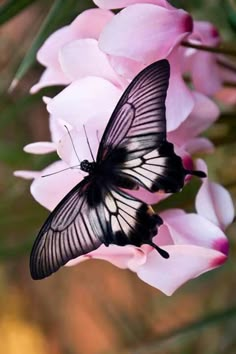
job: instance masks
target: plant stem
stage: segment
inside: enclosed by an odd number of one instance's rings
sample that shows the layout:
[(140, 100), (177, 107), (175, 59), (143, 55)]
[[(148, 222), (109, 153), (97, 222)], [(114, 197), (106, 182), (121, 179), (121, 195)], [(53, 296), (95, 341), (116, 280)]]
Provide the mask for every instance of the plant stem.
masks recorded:
[(214, 53), (223, 54), (227, 55), (236, 56), (236, 50), (230, 49), (231, 48), (226, 48), (222, 45), (215, 47), (191, 43), (186, 41), (184, 41), (180, 43), (182, 46), (196, 49), (204, 51), (206, 51)]

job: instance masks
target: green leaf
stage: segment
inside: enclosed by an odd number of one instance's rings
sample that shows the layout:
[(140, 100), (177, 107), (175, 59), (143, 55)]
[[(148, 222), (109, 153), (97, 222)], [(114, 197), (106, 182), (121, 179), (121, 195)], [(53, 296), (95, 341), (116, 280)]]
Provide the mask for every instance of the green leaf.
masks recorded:
[(5, 4), (0, 6), (0, 25), (3, 24), (12, 18), (30, 5), (36, 1), (37, 0), (10, 0), (5, 3)]
[(236, 1), (232, 0), (228, 0), (226, 1), (222, 1), (222, 5), (224, 6), (227, 17), (228, 20), (230, 25), (233, 30), (236, 31)]

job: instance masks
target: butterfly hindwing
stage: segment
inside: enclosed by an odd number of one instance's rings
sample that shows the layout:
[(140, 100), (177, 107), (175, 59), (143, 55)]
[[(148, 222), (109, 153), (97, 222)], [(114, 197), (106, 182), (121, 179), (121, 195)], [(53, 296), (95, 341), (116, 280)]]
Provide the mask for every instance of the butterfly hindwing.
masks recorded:
[(106, 191), (105, 194), (105, 198), (103, 202), (104, 213), (107, 224), (107, 228), (111, 231), (108, 238), (110, 243), (122, 246), (129, 244), (140, 246), (144, 243), (150, 243), (153, 237), (157, 232), (158, 226), (162, 224), (162, 220), (148, 205), (137, 199), (116, 188), (110, 187), (111, 188), (105, 187)]
[(165, 102), (169, 79), (170, 71), (168, 60), (162, 60), (152, 64), (139, 73), (129, 85), (117, 105), (111, 117), (103, 135), (98, 152), (97, 161), (104, 159), (117, 147), (125, 143), (129, 144), (130, 152), (134, 151), (141, 156), (146, 151), (156, 148), (157, 145), (166, 140), (166, 129), (165, 106)]

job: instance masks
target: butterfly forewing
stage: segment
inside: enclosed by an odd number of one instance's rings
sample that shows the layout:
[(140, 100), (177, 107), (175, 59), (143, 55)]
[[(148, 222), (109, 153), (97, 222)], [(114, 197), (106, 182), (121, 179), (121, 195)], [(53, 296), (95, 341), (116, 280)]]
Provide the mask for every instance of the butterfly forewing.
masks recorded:
[(122, 96), (115, 109), (106, 128), (100, 144), (97, 159), (99, 161), (106, 158), (109, 153), (112, 154), (113, 150), (121, 144), (125, 144), (129, 149), (130, 155), (132, 152), (142, 157), (143, 153), (155, 148), (166, 139), (165, 99), (168, 86), (169, 76), (170, 71), (168, 61), (162, 60), (149, 66), (140, 73), (130, 84)]

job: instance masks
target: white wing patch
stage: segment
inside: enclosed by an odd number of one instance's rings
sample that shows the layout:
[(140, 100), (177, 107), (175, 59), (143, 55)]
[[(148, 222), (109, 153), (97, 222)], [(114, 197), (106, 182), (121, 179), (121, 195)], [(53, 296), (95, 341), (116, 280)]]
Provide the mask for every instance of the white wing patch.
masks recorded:
[(114, 190), (108, 190), (106, 196), (104, 203), (105, 207), (105, 211), (104, 215), (108, 223), (110, 223), (113, 234), (121, 232), (128, 240), (129, 238), (129, 234), (134, 231), (137, 223), (137, 212), (142, 204), (142, 202), (131, 197), (127, 195), (120, 191), (119, 192)]
[(128, 175), (133, 177), (137, 180), (143, 185), (149, 189), (151, 189), (156, 180), (158, 180), (158, 177), (162, 177), (165, 171), (165, 167), (167, 162), (167, 158), (160, 155), (158, 149), (156, 149), (146, 154), (141, 158), (137, 158), (127, 161), (123, 164), (121, 168), (122, 172)]

